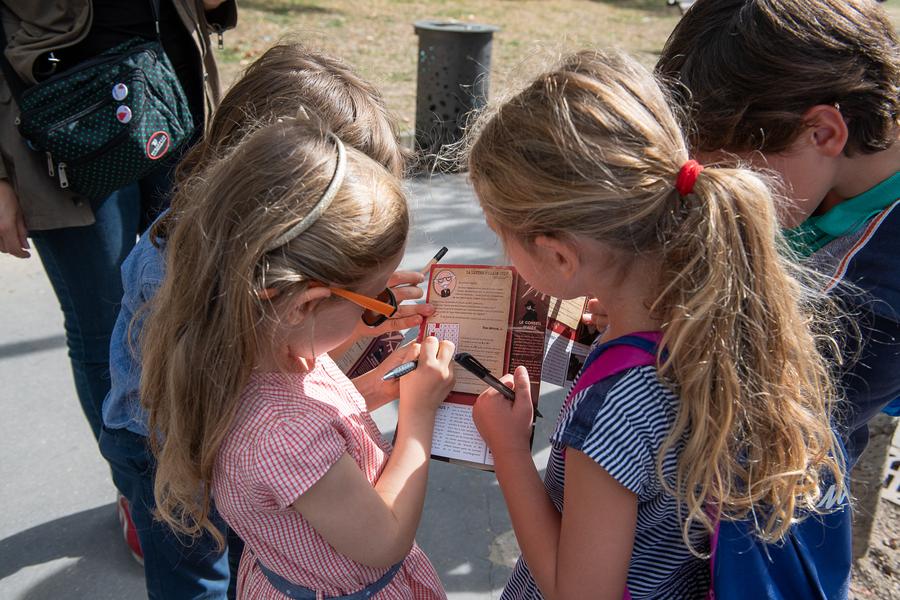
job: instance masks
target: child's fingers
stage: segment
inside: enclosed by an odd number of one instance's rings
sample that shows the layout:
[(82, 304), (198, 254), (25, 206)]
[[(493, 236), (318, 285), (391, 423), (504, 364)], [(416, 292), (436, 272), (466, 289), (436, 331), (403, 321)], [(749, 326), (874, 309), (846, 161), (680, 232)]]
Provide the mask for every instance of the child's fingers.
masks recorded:
[(421, 348), (419, 356), (420, 362), (436, 362), (437, 354), (439, 348), (440, 342), (435, 336), (426, 336), (421, 343)]
[[(388, 278), (387, 286), (392, 288), (396, 286), (416, 286), (424, 281), (424, 275), (415, 271), (407, 271), (397, 270)], [(396, 292), (400, 290), (393, 290)]]
[(448, 364), (453, 357), (455, 353), (455, 346), (452, 341), (446, 340), (442, 340), (439, 345), (437, 356), (438, 360), (443, 363), (447, 362)]
[(406, 362), (417, 359), (420, 354), (421, 346), (418, 342), (410, 342), (397, 349), (391, 356), (395, 354), (398, 355), (398, 363)]
[(421, 316), (428, 317), (435, 313), (435, 307), (431, 304), (420, 304), (410, 304), (400, 305), (392, 318), (392, 319), (403, 318), (411, 316)]
[(367, 333), (368, 336), (375, 337), (384, 333), (403, 330), (421, 326), (424, 317), (417, 315), (411, 315), (398, 318), (393, 318), (389, 319), (378, 326), (370, 329)]
[(401, 302), (421, 299), (424, 295), (424, 291), (420, 287), (409, 285), (411, 286), (407, 286), (391, 288), (398, 302)]
[(515, 370), (513, 375), (514, 389), (516, 393), (516, 398), (513, 409), (516, 412), (527, 413), (530, 419), (533, 408), (531, 396), (530, 379), (526, 367), (522, 366), (518, 366)]
[(514, 389), (518, 391), (526, 391), (530, 393), (530, 378), (526, 367), (519, 365), (515, 370), (513, 375)]
[(605, 328), (608, 323), (608, 317), (606, 309), (604, 308), (596, 298), (590, 298), (587, 303), (585, 312), (582, 317), (582, 321), (587, 325), (592, 325), (600, 329)]

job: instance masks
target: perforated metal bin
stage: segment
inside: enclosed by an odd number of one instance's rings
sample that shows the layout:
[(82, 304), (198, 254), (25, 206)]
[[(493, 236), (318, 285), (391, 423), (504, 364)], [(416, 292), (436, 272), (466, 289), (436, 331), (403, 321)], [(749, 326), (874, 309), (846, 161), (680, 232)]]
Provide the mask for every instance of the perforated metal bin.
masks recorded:
[(447, 155), (443, 148), (460, 140), (470, 112), (486, 105), (489, 89), (492, 36), (498, 27), (488, 25), (435, 21), (418, 21), (413, 25), (419, 39), (416, 105), (415, 144), (421, 166), (431, 166), (436, 155)]

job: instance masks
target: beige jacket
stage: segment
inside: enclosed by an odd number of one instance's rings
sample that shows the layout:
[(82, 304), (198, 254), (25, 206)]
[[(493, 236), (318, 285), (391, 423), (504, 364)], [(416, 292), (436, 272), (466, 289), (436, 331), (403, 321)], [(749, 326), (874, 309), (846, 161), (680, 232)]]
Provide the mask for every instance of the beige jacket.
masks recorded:
[[(58, 188), (56, 179), (50, 177), (44, 157), (25, 146), (14, 124), (19, 110), (4, 77), (0, 71), (0, 179), (8, 179), (15, 189), (27, 228), (31, 231), (88, 225), (94, 223), (94, 216), (89, 204), (76, 195)], [(33, 67), (38, 58), (47, 52), (77, 44), (88, 34), (92, 20), (91, 0), (0, 0), (0, 16), (7, 39), (6, 58), (23, 81), (34, 84)], [(201, 0), (173, 0), (176, 10), (195, 43), (202, 60), (207, 115), (218, 102), (220, 96), (218, 75), (209, 37), (211, 33), (219, 33), (236, 25), (237, 17), (236, 0), (227, 0), (213, 11), (204, 12)]]

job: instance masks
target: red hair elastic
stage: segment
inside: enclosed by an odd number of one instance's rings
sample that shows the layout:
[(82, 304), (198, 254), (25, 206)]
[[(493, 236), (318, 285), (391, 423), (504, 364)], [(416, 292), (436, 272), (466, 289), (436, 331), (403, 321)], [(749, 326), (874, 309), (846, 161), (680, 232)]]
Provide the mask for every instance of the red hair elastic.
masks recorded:
[(686, 196), (692, 192), (697, 178), (699, 174), (704, 168), (698, 161), (691, 159), (684, 163), (678, 174), (675, 185), (678, 192), (682, 197)]

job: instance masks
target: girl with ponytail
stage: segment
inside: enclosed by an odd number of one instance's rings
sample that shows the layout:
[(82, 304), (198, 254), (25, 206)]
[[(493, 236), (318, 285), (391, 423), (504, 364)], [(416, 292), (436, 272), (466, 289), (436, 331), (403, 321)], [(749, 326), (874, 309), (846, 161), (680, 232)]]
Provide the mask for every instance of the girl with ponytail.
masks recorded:
[(836, 481), (838, 495), (842, 492), (842, 465), (829, 421), (835, 393), (819, 339), (811, 330), (815, 298), (794, 265), (778, 251), (782, 244), (772, 195), (763, 180), (747, 170), (704, 167), (690, 158), (680, 125), (658, 83), (637, 62), (620, 55), (586, 51), (569, 57), (477, 122), (468, 153), (470, 173), (489, 225), (499, 234), (514, 264), (537, 290), (563, 298), (595, 296), (608, 314), (608, 326), (584, 370), (610, 343), (631, 336), (654, 342), (655, 364), (628, 368), (593, 385), (576, 386), (561, 410), (543, 483), (528, 452), (532, 412), (527, 370), (519, 366), (512, 380), (517, 396), (513, 404), (489, 389), (476, 401), (476, 425), (494, 454), (496, 469), (522, 553), (502, 598), (691, 598), (705, 598), (709, 588), (710, 535), (717, 520), (758, 517), (755, 534), (766, 543), (781, 540), (797, 517), (818, 511), (823, 481)]

